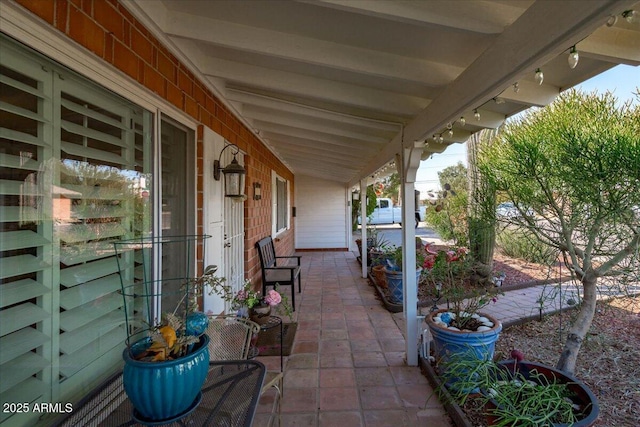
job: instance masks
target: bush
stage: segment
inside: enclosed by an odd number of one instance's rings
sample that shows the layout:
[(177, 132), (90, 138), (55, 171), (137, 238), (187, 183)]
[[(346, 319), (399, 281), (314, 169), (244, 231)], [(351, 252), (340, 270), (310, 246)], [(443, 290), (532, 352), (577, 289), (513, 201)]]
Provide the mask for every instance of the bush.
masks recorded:
[(525, 230), (517, 229), (505, 228), (498, 231), (496, 238), (496, 242), (504, 254), (511, 257), (522, 259), (529, 262), (545, 265), (552, 265), (556, 260), (556, 254), (555, 249), (548, 246), (538, 240), (533, 233)]

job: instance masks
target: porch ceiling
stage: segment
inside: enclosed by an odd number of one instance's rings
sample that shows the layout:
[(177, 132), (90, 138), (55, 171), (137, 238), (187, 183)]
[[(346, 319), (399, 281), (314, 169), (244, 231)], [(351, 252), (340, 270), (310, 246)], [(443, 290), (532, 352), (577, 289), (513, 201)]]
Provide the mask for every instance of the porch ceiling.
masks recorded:
[[(428, 1), (370, 0), (230, 1), (140, 0), (124, 2), (128, 9), (214, 90), (295, 173), (353, 184), (390, 161), (401, 147), (425, 140), (423, 159), (446, 148), (448, 144), (465, 141), (471, 134), (485, 127), (498, 127), (506, 118), (533, 105), (547, 105), (559, 92), (620, 63), (640, 65), (640, 26), (620, 19), (611, 27), (605, 25), (607, 19), (629, 9), (640, 10), (637, 0), (601, 0), (551, 1), (544, 0)], [(567, 64), (567, 51), (576, 44), (581, 60), (573, 71)], [(538, 66), (544, 71), (544, 83), (538, 86), (533, 77)], [(431, 135), (443, 133), (444, 143), (435, 142)], [(447, 136), (447, 122), (453, 122), (453, 137)], [(476, 107), (480, 114), (479, 122), (473, 117)], [(512, 89), (515, 81), (520, 85), (517, 93)], [(464, 128), (459, 120), (462, 115), (467, 120)]]

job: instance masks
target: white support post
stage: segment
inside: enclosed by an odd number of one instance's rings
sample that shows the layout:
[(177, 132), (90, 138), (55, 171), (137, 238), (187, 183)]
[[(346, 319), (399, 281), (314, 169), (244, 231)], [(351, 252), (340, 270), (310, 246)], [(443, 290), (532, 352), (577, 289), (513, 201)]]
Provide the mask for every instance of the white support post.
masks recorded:
[(423, 142), (416, 142), (413, 147), (403, 148), (401, 161), (402, 169), (400, 176), (402, 177), (402, 195), (403, 201), (402, 205), (403, 227), (403, 272), (404, 312), (406, 328), (405, 334), (407, 365), (412, 366), (418, 366), (418, 349), (417, 345), (418, 329), (417, 296), (418, 284), (416, 278), (416, 272), (415, 217), (415, 199), (414, 195), (417, 170), (420, 164)]
[(367, 253), (367, 217), (366, 213), (367, 203), (367, 179), (360, 180), (360, 201), (361, 229), (362, 251), (361, 255), (362, 277), (367, 278), (368, 271), (367, 258), (365, 254)]

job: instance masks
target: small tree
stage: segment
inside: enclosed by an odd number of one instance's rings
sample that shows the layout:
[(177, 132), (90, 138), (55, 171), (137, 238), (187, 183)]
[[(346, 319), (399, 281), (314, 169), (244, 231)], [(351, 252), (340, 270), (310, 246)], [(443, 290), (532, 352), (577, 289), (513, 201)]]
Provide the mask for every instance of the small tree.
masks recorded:
[(453, 240), (457, 246), (467, 246), (467, 171), (465, 166), (460, 162), (453, 166), (449, 166), (438, 173), (440, 185), (443, 190), (439, 193), (437, 201), (432, 202), (431, 206), (428, 206), (426, 213), (426, 220), (444, 240)]
[(504, 191), (519, 209), (521, 215), (511, 219), (514, 223), (531, 231), (538, 239), (561, 252), (568, 267), (583, 287), (583, 299), (575, 321), (571, 327), (557, 366), (562, 371), (573, 373), (581, 344), (587, 334), (595, 313), (598, 279), (608, 274), (622, 286), (637, 264), (640, 241), (640, 109), (629, 102), (617, 108), (614, 95), (586, 94), (572, 90), (561, 95), (552, 105), (529, 114), (507, 126), (500, 142), (489, 147), (481, 156), (481, 170), (500, 191)]
[[(377, 198), (373, 185), (367, 186), (366, 201), (367, 201), (366, 208), (366, 216), (368, 217), (372, 215), (376, 206)], [(360, 215), (360, 211), (362, 195), (359, 200), (352, 200), (352, 231), (357, 230), (358, 224), (357, 220)]]

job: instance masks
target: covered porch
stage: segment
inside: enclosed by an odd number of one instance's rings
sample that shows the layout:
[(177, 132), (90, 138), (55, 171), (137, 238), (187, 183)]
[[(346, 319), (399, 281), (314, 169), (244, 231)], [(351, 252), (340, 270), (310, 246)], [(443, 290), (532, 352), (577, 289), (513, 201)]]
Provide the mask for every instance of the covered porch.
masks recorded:
[[(402, 313), (393, 314), (386, 310), (376, 296), (374, 288), (361, 275), (361, 267), (353, 251), (319, 251), (315, 252), (302, 252), (303, 286), (294, 318), (298, 325), (291, 355), (286, 358), (281, 426), (324, 426), (361, 427), (416, 425), (428, 425), (432, 427), (447, 427), (452, 425), (443, 407), (419, 367), (407, 366)], [(270, 416), (272, 394), (267, 394), (262, 399), (256, 415), (255, 426), (266, 426)], [(270, 369), (279, 369), (279, 356), (259, 357)]]

